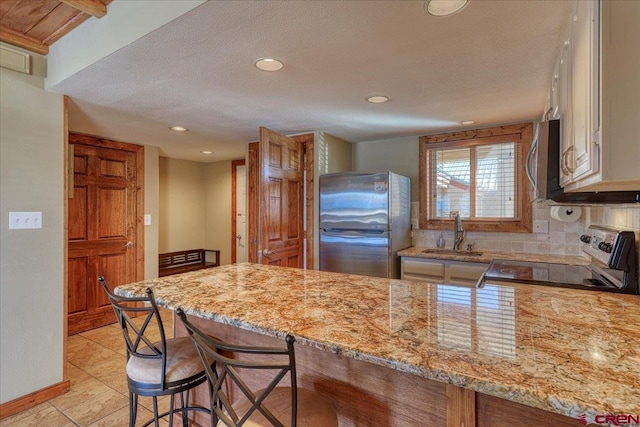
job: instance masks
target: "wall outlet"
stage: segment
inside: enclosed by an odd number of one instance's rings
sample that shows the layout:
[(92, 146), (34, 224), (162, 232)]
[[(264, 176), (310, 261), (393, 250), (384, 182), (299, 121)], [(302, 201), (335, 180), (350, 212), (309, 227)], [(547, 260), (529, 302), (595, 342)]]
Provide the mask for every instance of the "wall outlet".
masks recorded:
[(9, 229), (42, 229), (42, 212), (9, 212)]
[(549, 231), (549, 221), (541, 220), (534, 220), (533, 223), (533, 232), (536, 233), (548, 233)]

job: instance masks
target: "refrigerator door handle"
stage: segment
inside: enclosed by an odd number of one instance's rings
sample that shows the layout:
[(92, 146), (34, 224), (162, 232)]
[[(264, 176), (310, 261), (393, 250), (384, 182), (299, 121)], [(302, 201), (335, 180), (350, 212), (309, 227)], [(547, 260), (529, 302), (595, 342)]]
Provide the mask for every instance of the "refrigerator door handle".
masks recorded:
[(364, 234), (373, 235), (379, 235), (384, 234), (388, 232), (388, 230), (378, 230), (356, 229), (328, 228), (321, 228), (321, 232), (329, 234), (352, 235)]

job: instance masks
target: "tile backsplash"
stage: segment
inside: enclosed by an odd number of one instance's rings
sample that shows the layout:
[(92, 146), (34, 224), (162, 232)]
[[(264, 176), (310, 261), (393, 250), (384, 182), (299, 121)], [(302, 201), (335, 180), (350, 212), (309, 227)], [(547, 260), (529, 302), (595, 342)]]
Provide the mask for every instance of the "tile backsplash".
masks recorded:
[[(503, 252), (508, 251), (541, 254), (566, 255), (582, 255), (579, 236), (584, 233), (590, 224), (608, 225), (633, 230), (640, 236), (640, 205), (607, 205), (581, 206), (582, 212), (580, 218), (574, 222), (562, 222), (551, 218), (550, 211), (551, 207), (544, 202), (533, 202), (532, 207), (533, 220), (549, 221), (549, 233), (467, 232), (464, 244), (473, 243), (476, 250), (497, 251)], [(418, 230), (418, 202), (413, 202), (412, 207), (412, 223), (413, 227), (412, 242), (414, 246), (435, 247), (436, 241), (442, 232), (445, 239), (447, 249), (453, 246), (453, 230)]]

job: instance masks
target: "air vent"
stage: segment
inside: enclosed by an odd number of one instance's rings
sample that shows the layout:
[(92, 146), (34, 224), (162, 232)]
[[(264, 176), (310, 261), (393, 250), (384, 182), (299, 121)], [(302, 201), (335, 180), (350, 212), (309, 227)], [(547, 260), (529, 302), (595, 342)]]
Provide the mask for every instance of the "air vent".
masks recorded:
[(9, 69), (27, 74), (31, 74), (30, 62), (31, 64), (31, 56), (18, 50), (14, 49), (2, 44), (0, 47), (0, 66)]

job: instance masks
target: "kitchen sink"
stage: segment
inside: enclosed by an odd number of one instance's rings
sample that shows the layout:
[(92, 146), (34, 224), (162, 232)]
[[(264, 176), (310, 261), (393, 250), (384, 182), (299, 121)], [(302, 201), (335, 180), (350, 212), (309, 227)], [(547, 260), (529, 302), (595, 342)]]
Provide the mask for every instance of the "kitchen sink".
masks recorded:
[(481, 256), (484, 252), (476, 251), (458, 251), (451, 249), (442, 249), (435, 248), (431, 249), (426, 249), (422, 251), (424, 253), (449, 255), (472, 256)]

